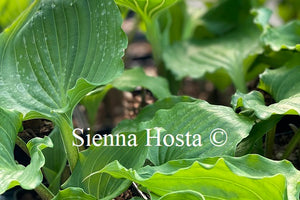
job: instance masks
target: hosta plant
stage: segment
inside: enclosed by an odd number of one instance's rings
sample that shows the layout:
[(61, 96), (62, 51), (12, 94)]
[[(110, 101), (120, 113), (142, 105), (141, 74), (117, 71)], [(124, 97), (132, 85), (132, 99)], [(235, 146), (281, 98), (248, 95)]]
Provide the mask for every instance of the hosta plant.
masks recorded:
[[(0, 26), (2, 31), (0, 38), (0, 195), (17, 186), (27, 190), (35, 190), (42, 199), (108, 199), (114, 199), (131, 187), (138, 193), (131, 199), (267, 199), (299, 199), (300, 171), (287, 158), (297, 155), (300, 133), (298, 124), (291, 124), (292, 137), (282, 150), (273, 155), (277, 128), (283, 120), (300, 114), (300, 94), (299, 23), (298, 19), (274, 28), (270, 23), (271, 11), (262, 7), (263, 1), (238, 0), (202, 1), (193, 8), (193, 2), (188, 0), (161, 1), (155, 0), (33, 0), (3, 0), (0, 4)], [(108, 92), (113, 89), (132, 92), (138, 87), (150, 91), (155, 102), (142, 108), (134, 119), (123, 120), (108, 134), (101, 135), (93, 130), (74, 126), (72, 117), (75, 108), (79, 103), (86, 108), (89, 126), (93, 127), (97, 120), (98, 107)], [(122, 14), (130, 13), (129, 8), (140, 23), (133, 31), (141, 30), (152, 46), (152, 53), (158, 73), (164, 77), (151, 77), (146, 75), (142, 67), (124, 70), (123, 60), (128, 41), (122, 29)], [(179, 84), (186, 77), (210, 80), (218, 90), (226, 88), (232, 83), (235, 89), (230, 106), (213, 104), (193, 97), (177, 95)], [(17, 134), (23, 131), (25, 121), (44, 118), (52, 123), (51, 133), (44, 137), (32, 137), (26, 142)], [(17, 145), (31, 158), (27, 166), (15, 159), (14, 150)], [(257, 80), (256, 90), (246, 85), (249, 80)]]

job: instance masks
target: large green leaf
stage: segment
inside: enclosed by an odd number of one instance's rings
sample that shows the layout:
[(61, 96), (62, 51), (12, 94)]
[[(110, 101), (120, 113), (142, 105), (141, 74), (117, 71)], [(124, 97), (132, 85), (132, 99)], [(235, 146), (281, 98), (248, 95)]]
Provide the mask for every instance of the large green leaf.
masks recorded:
[(78, 155), (77, 149), (72, 146), (72, 110), (81, 98), (97, 86), (107, 84), (123, 71), (123, 64), (121, 58), (127, 43), (126, 37), (121, 28), (122, 21), (119, 10), (113, 0), (104, 1), (100, 3), (96, 0), (36, 0), (13, 24), (0, 35), (0, 107), (11, 109), (21, 112), (25, 119), (38, 118), (46, 118), (52, 120), (60, 128), (71, 169), (75, 166)]
[[(86, 193), (91, 194), (99, 199), (99, 198), (103, 199), (110, 200), (120, 194), (130, 186), (131, 182), (128, 180), (122, 180), (113, 178), (109, 175), (105, 174), (101, 174), (93, 177), (87, 180), (84, 179), (91, 173), (98, 170), (102, 169), (106, 165), (111, 162), (117, 160), (125, 166), (136, 169), (141, 167), (144, 163), (148, 149), (145, 145), (146, 143), (146, 135), (144, 131), (139, 133), (135, 133), (136, 137), (136, 142), (137, 146), (123, 146), (122, 140), (121, 138), (119, 146), (116, 146), (116, 138), (115, 138), (113, 143), (115, 146), (110, 146), (111, 140), (108, 139), (108, 146), (103, 145), (98, 147), (92, 146), (87, 150), (80, 153), (78, 162), (75, 169), (70, 178), (64, 186), (65, 187), (78, 187), (83, 188)], [(126, 135), (126, 145), (128, 141), (129, 143), (128, 136), (131, 134), (127, 133), (123, 134)]]
[[(233, 155), (235, 151), (236, 146), (243, 138), (247, 137), (252, 127), (253, 122), (245, 117), (239, 116), (231, 109), (227, 107), (211, 105), (204, 101), (200, 100), (190, 99), (182, 97), (174, 97), (165, 99), (145, 108), (138, 116), (135, 120), (122, 122), (114, 131), (114, 134), (128, 130), (133, 131), (141, 131), (147, 129), (153, 129), (153, 134), (157, 134), (156, 137), (161, 139), (150, 139), (148, 136), (150, 148), (149, 155), (149, 159), (156, 165), (164, 163), (170, 160), (186, 158), (191, 158), (226, 155)], [(214, 136), (219, 142), (223, 141), (225, 143), (220, 146), (212, 141)], [(157, 135), (159, 134), (155, 127), (160, 127), (163, 129), (160, 133), (160, 137)], [(177, 137), (183, 139), (181, 143)], [(157, 145), (159, 140), (161, 146)], [(172, 138), (175, 140), (172, 145)], [(201, 137), (200, 141), (196, 140)]]
[(129, 8), (140, 14), (144, 19), (145, 20), (150, 20), (158, 14), (156, 13), (158, 13), (177, 2), (177, 0), (116, 0), (114, 1), (118, 4)]
[(76, 188), (70, 187), (72, 188), (68, 188), (59, 192), (52, 200), (64, 200), (68, 199), (77, 200), (96, 200), (96, 198), (91, 195), (86, 194), (81, 188)]
[(97, 112), (99, 105), (106, 94), (111, 88), (116, 88), (123, 91), (133, 91), (136, 87), (140, 86), (146, 88), (150, 90), (156, 98), (161, 99), (166, 97), (171, 96), (167, 82), (164, 78), (160, 77), (153, 77), (147, 76), (144, 72), (142, 68), (132, 68), (134, 69), (127, 70), (119, 77), (104, 87), (95, 90), (88, 94), (82, 99), (80, 103), (86, 107), (89, 119), (90, 125), (94, 124)]
[(49, 117), (52, 117), (56, 113), (65, 113), (73, 109), (74, 105), (88, 92), (93, 88), (98, 85), (106, 84), (122, 72), (123, 65), (121, 57), (126, 46), (126, 38), (120, 27), (121, 25), (121, 18), (117, 7), (112, 0), (100, 3), (96, 0), (87, 1), (71, 0), (57, 0), (53, 1), (37, 0), (22, 15), (16, 22), (1, 35), (0, 40), (1, 47), (0, 52), (0, 106), (20, 111), (25, 115), (29, 112), (34, 111)]
[(51, 133), (49, 136), (51, 139), (53, 143), (53, 148), (48, 148), (44, 150), (43, 151), (46, 161), (44, 167), (41, 169), (43, 169), (43, 173), (49, 184), (48, 188), (55, 194), (59, 191), (61, 183), (61, 176), (66, 166), (66, 154), (63, 147), (63, 143), (61, 138), (60, 135), (59, 129), (56, 127)]
[[(198, 40), (194, 40), (187, 42), (175, 44), (164, 53), (164, 59), (166, 63), (166, 67), (174, 74), (177, 79), (183, 79), (184, 77), (201, 78), (207, 74), (211, 74), (221, 69), (225, 70), (226, 72), (231, 78), (236, 88), (242, 91), (246, 91), (245, 80), (246, 73), (250, 65), (257, 54), (263, 52), (259, 40), (260, 32), (256, 26), (250, 22), (232, 32), (229, 33), (221, 37), (214, 39)], [(218, 81), (222, 82), (222, 78)]]
[(35, 138), (29, 141), (27, 145), (31, 158), (31, 163), (26, 167), (15, 163), (17, 162), (14, 159), (14, 150), (16, 137), (19, 130), (21, 126), (21, 114), (9, 111), (4, 110), (0, 108), (0, 138), (1, 136), (0, 145), (0, 194), (4, 193), (7, 190), (18, 185), (19, 185), (23, 188), (28, 190), (36, 188), (42, 182), (43, 176), (40, 169), (45, 163), (45, 159), (41, 151), (43, 149), (47, 147), (51, 147), (52, 143), (49, 137), (42, 138)]
[(29, 6), (32, 1), (33, 0), (1, 0), (0, 3), (0, 30), (5, 28), (13, 22), (25, 9)]
[(266, 200), (273, 199), (283, 199), (295, 200), (299, 198), (299, 183), (300, 173), (294, 168), (292, 164), (287, 161), (276, 162), (257, 155), (249, 155), (239, 158), (231, 157), (217, 158), (209, 158), (197, 160), (179, 160), (171, 161), (163, 165), (155, 167), (147, 166), (137, 170), (127, 169), (122, 166), (118, 162), (114, 162), (108, 165), (103, 169), (91, 175), (106, 172), (118, 178), (126, 178), (142, 185), (152, 192), (161, 196), (174, 191), (187, 190), (192, 190), (201, 193), (207, 199), (262, 199)]

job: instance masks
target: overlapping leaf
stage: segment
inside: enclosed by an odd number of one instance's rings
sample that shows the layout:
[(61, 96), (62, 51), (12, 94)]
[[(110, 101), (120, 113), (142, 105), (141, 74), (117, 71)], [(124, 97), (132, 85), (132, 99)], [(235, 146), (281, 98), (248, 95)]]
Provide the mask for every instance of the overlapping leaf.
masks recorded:
[[(175, 44), (164, 52), (163, 57), (167, 67), (174, 75), (179, 80), (186, 77), (197, 78), (202, 78), (206, 75), (213, 74), (216, 72), (223, 75), (218, 80), (214, 79), (215, 84), (221, 88), (227, 87), (229, 81), (222, 81), (224, 80), (228, 80), (228, 75), (238, 90), (246, 92), (246, 74), (255, 57), (263, 51), (260, 41), (261, 32), (253, 22), (254, 18), (249, 15), (249, 1), (235, 1), (229, 0), (227, 1), (222, 1), (219, 6), (211, 10), (203, 19), (206, 24), (206, 28), (210, 29), (213, 33), (218, 35), (218, 37), (209, 39), (201, 37), (204, 35), (199, 31), (200, 37), (197, 37), (197, 31), (193, 40), (192, 40)], [(227, 12), (229, 7), (234, 10), (226, 16), (230, 16), (222, 19), (222, 14), (216, 13), (220, 9)], [(242, 13), (239, 8), (243, 11)]]
[[(127, 146), (129, 141), (129, 133), (124, 133), (126, 136), (126, 140), (124, 145), (122, 138), (120, 141), (119, 146), (116, 146), (116, 137), (112, 143), (108, 138), (108, 146), (91, 147), (87, 150), (80, 153), (78, 162), (75, 169), (70, 178), (64, 186), (65, 187), (78, 187), (83, 188), (86, 193), (94, 195), (98, 200), (99, 198), (103, 199), (110, 200), (120, 194), (130, 186), (131, 182), (128, 180), (122, 180), (113, 178), (109, 175), (105, 174), (101, 174), (93, 177), (91, 179), (85, 180), (88, 175), (93, 172), (102, 169), (106, 165), (111, 162), (117, 160), (125, 166), (136, 169), (141, 167), (144, 163), (148, 149), (145, 147), (146, 141), (146, 136), (145, 132), (136, 133), (136, 142), (137, 146)], [(114, 144), (115, 146), (110, 146), (110, 144)]]
[(267, 159), (257, 155), (248, 155), (240, 158), (229, 157), (219, 158), (209, 158), (197, 160), (179, 160), (171, 161), (163, 165), (155, 167), (147, 166), (138, 170), (126, 169), (117, 162), (113, 162), (95, 174), (105, 172), (119, 178), (125, 178), (140, 184), (159, 196), (161, 196), (171, 192), (183, 190), (192, 190), (201, 193), (207, 199), (261, 199), (265, 200), (272, 199), (283, 199), (296, 200), (299, 196), (299, 179), (300, 173), (294, 168), (292, 164), (287, 161), (282, 161), (278, 162)]
[[(156, 127), (160, 127), (164, 129), (160, 133), (160, 146), (157, 145), (157, 139), (149, 139), (151, 146), (149, 152), (149, 159), (156, 165), (164, 163), (170, 160), (185, 158), (190, 158), (214, 156), (227, 155), (233, 155), (237, 144), (250, 133), (253, 123), (251, 120), (238, 115), (231, 109), (227, 107), (211, 105), (204, 101), (181, 97), (171, 97), (158, 102), (142, 110), (136, 119), (132, 121), (124, 121), (114, 130), (114, 134), (128, 130), (133, 131), (141, 131), (147, 129), (152, 129)], [(222, 147), (215, 146), (212, 140), (213, 134), (217, 134), (218, 142), (227, 140)], [(166, 143), (163, 138), (168, 134), (174, 136), (174, 142), (172, 143), (171, 136), (167, 136)], [(180, 134), (183, 135), (182, 142), (176, 139)], [(196, 141), (200, 134), (201, 140), (200, 144)], [(158, 134), (157, 130), (152, 130), (153, 132)], [(185, 135), (190, 133), (190, 137)], [(221, 129), (221, 132), (216, 131)]]
[(21, 115), (16, 113), (4, 110), (0, 108), (0, 138), (1, 136), (0, 145), (0, 194), (4, 193), (6, 190), (19, 185), (23, 188), (28, 190), (36, 188), (42, 181), (43, 177), (40, 168), (45, 164), (45, 159), (41, 151), (48, 146), (51, 147), (53, 142), (47, 137), (43, 139), (39, 138), (35, 138), (28, 142), (27, 146), (30, 153), (31, 159), (31, 163), (26, 167), (16, 164), (14, 157), (14, 150), (16, 137), (21, 125)]
[(64, 149), (62, 140), (60, 134), (59, 129), (56, 127), (51, 133), (49, 136), (51, 139), (53, 143), (53, 148), (48, 148), (42, 151), (45, 157), (45, 164), (43, 168), (43, 173), (49, 184), (49, 189), (55, 194), (59, 191), (61, 183), (61, 176), (66, 166), (66, 154)]
[(29, 6), (32, 1), (33, 0), (3, 0), (1, 1), (0, 2), (0, 30), (5, 28), (13, 22), (25, 9)]
[(54, 113), (65, 113), (73, 109), (74, 105), (86, 94), (96, 86), (108, 83), (123, 71), (123, 66), (121, 58), (126, 45), (126, 38), (120, 27), (121, 25), (121, 17), (118, 9), (113, 0), (100, 2), (96, 0), (89, 1), (69, 0), (62, 1), (58, 0), (53, 1), (41, 0), (36, 0), (29, 9), (26, 10), (17, 21), (0, 36), (0, 102), (0, 106), (17, 110), (23, 113), (24, 115), (32, 111), (42, 114), (49, 118), (53, 117)]
[(249, 111), (259, 118), (265, 120), (269, 118), (273, 115), (300, 115), (300, 83), (299, 79), (300, 73), (300, 69), (299, 65), (294, 67), (285, 67), (274, 70), (266, 70), (261, 76), (260, 88), (271, 94), (273, 98), (278, 102), (266, 107), (263, 95), (259, 91), (254, 91), (248, 94), (237, 93), (233, 96), (232, 101), (232, 105), (236, 108), (241, 108)]

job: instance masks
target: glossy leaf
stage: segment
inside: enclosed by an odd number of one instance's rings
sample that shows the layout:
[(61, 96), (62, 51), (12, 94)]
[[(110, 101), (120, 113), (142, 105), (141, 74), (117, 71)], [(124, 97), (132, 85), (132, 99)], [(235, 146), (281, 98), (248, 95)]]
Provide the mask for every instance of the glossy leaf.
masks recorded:
[(52, 200), (64, 200), (68, 199), (81, 200), (96, 200), (96, 198), (91, 195), (86, 194), (81, 188), (77, 188), (71, 187), (72, 188), (68, 188), (59, 192)]
[(147, 166), (138, 170), (126, 169), (117, 162), (113, 162), (95, 174), (105, 172), (119, 178), (126, 178), (142, 185), (152, 192), (161, 196), (171, 192), (183, 190), (192, 190), (201, 193), (207, 199), (261, 199), (265, 200), (272, 199), (283, 199), (296, 200), (299, 196), (299, 179), (300, 173), (294, 168), (292, 164), (287, 161), (273, 161), (257, 155), (248, 155), (240, 158), (231, 157), (217, 158), (210, 158), (195, 160), (177, 160), (171, 161), (163, 165), (155, 167)]
[[(91, 173), (98, 170), (102, 169), (106, 165), (112, 161), (117, 160), (125, 166), (136, 169), (141, 167), (144, 163), (148, 149), (145, 146), (146, 139), (146, 135), (144, 132), (136, 133), (136, 138), (137, 147), (131, 146), (122, 146), (122, 139), (120, 139), (120, 146), (109, 146), (111, 144), (109, 139), (108, 146), (90, 147), (89, 149), (80, 153), (78, 162), (75, 169), (70, 178), (64, 186), (65, 187), (80, 187), (84, 189), (84, 191), (96, 197), (102, 199), (110, 200), (115, 197), (119, 195), (130, 186), (131, 182), (128, 180), (122, 180), (113, 178), (109, 175), (105, 174), (101, 174), (93, 177), (87, 180), (84, 179)], [(124, 133), (127, 138), (130, 133)], [(113, 144), (116, 145), (116, 137)], [(126, 144), (130, 141), (126, 138)]]
[(59, 129), (56, 127), (51, 133), (49, 136), (51, 139), (53, 143), (53, 148), (48, 148), (42, 151), (45, 157), (45, 164), (43, 168), (43, 172), (49, 184), (49, 189), (55, 194), (59, 191), (61, 183), (61, 176), (66, 166), (67, 161), (66, 156), (66, 154), (63, 147), (63, 143), (60, 134)]
[[(153, 129), (152, 134), (157, 134), (155, 139), (149, 139), (150, 150), (148, 154), (149, 158), (155, 165), (159, 165), (171, 160), (186, 158), (192, 158), (227, 155), (233, 155), (235, 151), (236, 146), (243, 138), (247, 137), (252, 127), (253, 122), (245, 117), (239, 116), (231, 109), (227, 107), (211, 105), (204, 101), (192, 99), (183, 99), (183, 97), (172, 97), (157, 102), (141, 111), (135, 120), (129, 121), (125, 121), (118, 126), (114, 131), (115, 134), (126, 130), (135, 131), (140, 131), (148, 129)], [(225, 142), (220, 146), (212, 141), (214, 136), (218, 138), (219, 142)], [(162, 127), (160, 134), (154, 127)], [(181, 102), (182, 98), (185, 102)]]
[(82, 99), (80, 103), (86, 107), (89, 119), (90, 124), (91, 126), (94, 124), (99, 105), (105, 96), (108, 91), (113, 88), (124, 91), (132, 91), (140, 86), (147, 89), (151, 91), (156, 98), (161, 99), (167, 97), (171, 95), (167, 81), (161, 77), (153, 77), (147, 76), (144, 72), (142, 68), (132, 68), (134, 69), (127, 70), (119, 77), (114, 80), (104, 87), (96, 89), (88, 94)]
[(11, 24), (25, 9), (29, 6), (32, 1), (33, 0), (1, 0), (0, 3), (0, 30), (5, 28)]
[(170, 6), (177, 2), (177, 0), (132, 0), (115, 0), (117, 4), (127, 7), (133, 10), (141, 15), (144, 19), (145, 20), (150, 20), (154, 17), (160, 12)]
[(41, 151), (43, 149), (47, 147), (52, 147), (52, 143), (49, 137), (42, 138), (35, 138), (29, 141), (27, 145), (31, 157), (31, 161), (29, 165), (25, 167), (16, 163), (14, 159), (14, 150), (16, 137), (19, 130), (21, 126), (21, 115), (17, 113), (9, 111), (4, 110), (0, 108), (0, 138), (1, 136), (0, 145), (0, 194), (4, 193), (7, 190), (14, 187), (19, 185), (23, 188), (29, 190), (36, 188), (42, 182), (43, 176), (40, 169), (45, 164), (45, 159)]
[(121, 58), (126, 47), (126, 38), (120, 27), (122, 20), (118, 9), (112, 0), (100, 2), (96, 0), (66, 0), (62, 1), (58, 0), (53, 1), (41, 0), (37, 0), (32, 5), (17, 21), (0, 36), (0, 102), (0, 106), (23, 112), (25, 119), (40, 116), (36, 113), (42, 114), (45, 117), (50, 119), (58, 113), (66, 113), (72, 110), (79, 100), (96, 86), (106, 84), (112, 80), (123, 71), (123, 66)]

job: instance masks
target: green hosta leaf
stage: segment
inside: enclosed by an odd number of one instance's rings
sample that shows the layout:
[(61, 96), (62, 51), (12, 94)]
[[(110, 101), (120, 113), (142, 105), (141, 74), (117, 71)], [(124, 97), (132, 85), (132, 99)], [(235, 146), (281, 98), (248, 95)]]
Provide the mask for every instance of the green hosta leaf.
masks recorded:
[(155, 167), (147, 166), (137, 170), (127, 169), (122, 166), (118, 162), (114, 162), (108, 165), (103, 169), (96, 173), (108, 173), (118, 178), (126, 178), (142, 185), (152, 192), (161, 196), (171, 192), (183, 190), (192, 190), (200, 193), (207, 199), (261, 199), (265, 200), (274, 199), (298, 199), (299, 195), (299, 183), (300, 173), (294, 168), (292, 164), (287, 161), (276, 162), (257, 155), (246, 155), (248, 156), (237, 158), (233, 157), (215, 158), (210, 158), (195, 160), (179, 160), (171, 161), (163, 165)]
[(16, 164), (13, 153), (17, 134), (21, 126), (21, 115), (14, 112), (7, 111), (0, 108), (0, 138), (1, 136), (0, 145), (0, 194), (4, 193), (7, 190), (18, 185), (25, 189), (33, 189), (39, 185), (42, 181), (43, 176), (40, 169), (45, 163), (45, 159), (41, 151), (43, 149), (47, 147), (52, 147), (52, 142), (48, 137), (42, 138), (35, 138), (29, 141), (27, 145), (31, 158), (31, 163), (26, 167)]
[(298, 19), (297, 21), (293, 21), (286, 24), (282, 26), (274, 28), (269, 27), (266, 31), (264, 35), (263, 34), (262, 39), (265, 44), (270, 46), (272, 50), (277, 51), (281, 50), (282, 49), (296, 50), (300, 51), (300, 22)]
[(165, 98), (171, 95), (167, 81), (164, 78), (160, 77), (153, 77), (147, 76), (144, 72), (142, 68), (135, 68), (133, 69), (127, 70), (118, 78), (111, 82), (111, 86), (112, 85), (116, 88), (123, 91), (133, 91), (137, 86), (141, 86), (150, 90), (156, 98), (160, 99)]
[(165, 195), (158, 199), (161, 200), (183, 200), (181, 199), (190, 200), (205, 200), (204, 196), (201, 194), (197, 192), (193, 191), (192, 191), (186, 190), (188, 191), (178, 191), (169, 193)]
[[(284, 67), (274, 70), (267, 70), (260, 76), (261, 82), (260, 80), (259, 88), (262, 89), (272, 95), (276, 102), (286, 99), (295, 95), (300, 94), (300, 78), (299, 80), (300, 72), (300, 66), (298, 62), (296, 67)], [(299, 60), (297, 58), (296, 62)]]
[(61, 183), (61, 176), (65, 167), (66, 167), (66, 154), (63, 147), (63, 143), (60, 134), (59, 129), (56, 127), (51, 133), (49, 136), (51, 139), (53, 143), (53, 148), (48, 148), (44, 150), (43, 151), (46, 161), (44, 166), (43, 168), (43, 172), (49, 184), (49, 188), (52, 192), (56, 194), (59, 191)]
[[(211, 105), (204, 101), (192, 99), (183, 99), (185, 97), (174, 97), (165, 99), (145, 108), (134, 121), (123, 121), (114, 131), (114, 134), (128, 130), (133, 131), (140, 131), (157, 127), (162, 127), (165, 131), (160, 131), (161, 136), (159, 141), (161, 146), (157, 145), (158, 139), (149, 139), (149, 159), (156, 165), (164, 163), (170, 160), (186, 158), (206, 157), (210, 156), (233, 155), (235, 151), (236, 146), (243, 138), (247, 137), (252, 127), (253, 122), (246, 118), (240, 117), (231, 109), (227, 107)], [(219, 146), (212, 141), (215, 135), (220, 142), (224, 142), (224, 146)], [(155, 134), (159, 134), (157, 130), (152, 130)], [(182, 98), (185, 102), (180, 102)], [(201, 141), (198, 140), (199, 136)], [(172, 137), (174, 140), (172, 143)]]
[(145, 20), (150, 20), (158, 14), (156, 13), (158, 13), (177, 2), (177, 0), (115, 0), (116, 3), (123, 6), (128, 7), (141, 15), (144, 19)]
[(5, 28), (11, 24), (25, 9), (29, 6), (32, 1), (33, 0), (1, 0), (0, 3), (0, 30)]
[[(94, 146), (85, 151), (80, 153), (79, 160), (75, 169), (70, 178), (64, 186), (65, 187), (80, 187), (86, 192), (98, 198), (110, 200), (120, 194), (130, 186), (131, 182), (128, 180), (122, 180), (113, 178), (109, 175), (105, 174), (101, 174), (93, 177), (87, 180), (84, 179), (91, 173), (99, 170), (112, 161), (117, 160), (125, 166), (136, 169), (141, 167), (144, 163), (148, 149), (145, 145), (146, 141), (146, 135), (144, 132), (136, 133), (136, 144), (139, 146), (122, 146), (122, 139), (120, 139), (120, 146), (103, 146), (96, 147)], [(123, 133), (126, 135), (126, 139), (130, 134), (129, 133)], [(113, 144), (116, 145), (116, 137)], [(127, 138), (126, 143), (130, 141)], [(108, 145), (112, 144), (108, 142)]]
[(108, 91), (112, 88), (116, 88), (123, 91), (133, 91), (136, 87), (140, 86), (146, 88), (150, 90), (156, 98), (161, 99), (167, 97), (171, 95), (167, 81), (161, 77), (153, 77), (147, 76), (144, 72), (142, 68), (132, 68), (134, 69), (127, 70), (120, 76), (106, 86), (95, 90), (90, 93), (81, 100), (81, 104), (82, 104), (86, 107), (90, 123), (90, 126), (94, 124), (97, 112), (99, 105), (105, 96)]
[[(100, 2), (96, 0), (56, 0), (52, 1), (44, 0), (38, 0), (33, 3), (31, 7), (24, 12), (18, 20), (0, 36), (0, 102), (0, 106), (16, 110), (22, 112), (26, 118), (30, 118), (37, 117), (36, 112), (50, 119), (57, 113), (65, 113), (70, 112), (80, 99), (96, 86), (106, 84), (112, 80), (123, 71), (123, 66), (121, 58), (126, 45), (126, 38), (120, 27), (122, 20), (118, 9), (113, 0), (109, 0)], [(29, 111), (31, 115), (26, 116)]]
[(81, 188), (77, 188), (71, 187), (72, 188), (68, 188), (59, 192), (52, 200), (64, 200), (68, 199), (81, 200), (96, 200), (96, 198), (91, 195), (86, 194)]
[(221, 69), (226, 70), (227, 73), (231, 78), (236, 88), (242, 91), (246, 91), (245, 84), (245, 75), (250, 65), (257, 54), (262, 52), (262, 48), (259, 41), (260, 32), (254, 24), (248, 22), (247, 24), (221, 37), (215, 39), (197, 40), (182, 43), (178, 43), (166, 50), (163, 56), (166, 63), (166, 67), (174, 74), (177, 79), (183, 79), (184, 77), (201, 78), (207, 74), (211, 74)]
[(267, 70), (261, 75), (261, 79), (259, 87), (269, 93), (270, 93), (277, 103), (272, 104), (269, 106), (265, 106), (264, 97), (260, 92), (254, 91), (248, 94), (237, 93), (233, 96), (232, 101), (232, 105), (236, 108), (240, 108), (253, 112), (254, 115), (261, 119), (265, 120), (269, 118), (273, 115), (300, 115), (300, 83), (299, 79), (300, 73), (300, 66), (293, 67), (289, 67), (284, 67), (274, 70)]
[(264, 98), (262, 94), (260, 92), (254, 91), (247, 94), (237, 93), (233, 96), (232, 101), (232, 105), (236, 108), (241, 108), (244, 110), (251, 112), (253, 116), (257, 116), (260, 119), (264, 120), (268, 119), (273, 115), (299, 115), (300, 113), (300, 95), (296, 95), (269, 106), (265, 106)]

